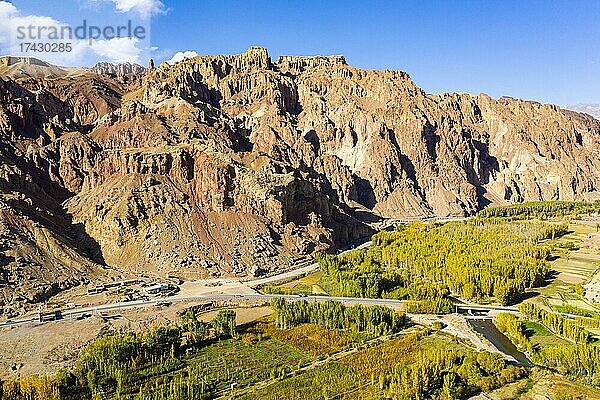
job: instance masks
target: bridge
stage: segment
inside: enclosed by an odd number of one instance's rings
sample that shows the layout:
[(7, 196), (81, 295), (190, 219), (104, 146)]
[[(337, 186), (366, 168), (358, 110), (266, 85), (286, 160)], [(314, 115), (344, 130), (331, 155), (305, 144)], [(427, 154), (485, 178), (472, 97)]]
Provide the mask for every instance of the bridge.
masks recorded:
[(455, 303), (454, 305), (455, 309), (455, 312), (459, 313), (468, 312), (479, 312), (500, 311), (512, 313), (519, 313), (519, 309), (515, 307), (501, 306), (481, 305), (477, 304)]

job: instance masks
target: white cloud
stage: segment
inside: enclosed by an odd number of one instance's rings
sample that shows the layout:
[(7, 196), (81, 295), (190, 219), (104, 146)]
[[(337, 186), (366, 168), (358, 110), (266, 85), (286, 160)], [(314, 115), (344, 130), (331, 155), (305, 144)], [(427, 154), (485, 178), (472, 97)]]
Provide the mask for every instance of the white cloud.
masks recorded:
[[(30, 34), (27, 28), (30, 26), (35, 27), (31, 32), (32, 39), (38, 37), (37, 27), (44, 27), (46, 33), (49, 28), (59, 30), (67, 25), (47, 16), (27, 15), (22, 15), (20, 11), (12, 4), (5, 1), (0, 1), (0, 47), (3, 53), (8, 54), (35, 56), (43, 58), (47, 61), (60, 65), (66, 65), (71, 63), (75, 63), (82, 57), (86, 50), (85, 43), (80, 43), (75, 40), (69, 40), (72, 46), (73, 51), (62, 53), (42, 53), (38, 55), (34, 54), (22, 54), (19, 44), (23, 42), (36, 42), (28, 39), (18, 40), (18, 30), (21, 26), (29, 39)], [(45, 43), (46, 40), (39, 40)], [(42, 37), (46, 34), (42, 33)]]
[(186, 59), (195, 57), (199, 55), (197, 52), (193, 51), (187, 51), (183, 52), (178, 52), (169, 60), (166, 62), (172, 65), (178, 62), (182, 61)]
[[(116, 62), (139, 62), (145, 47), (137, 38), (116, 38), (108, 40), (97, 40), (90, 43), (88, 40), (70, 39), (61, 40), (71, 44), (72, 52), (63, 52), (23, 53), (19, 44), (25, 42), (37, 42), (32, 37), (25, 40), (17, 40), (18, 27), (34, 27), (33, 36), (37, 36), (37, 28), (42, 26), (46, 29), (38, 42), (49, 42), (44, 40), (49, 28), (55, 28), (59, 31), (68, 25), (47, 16), (24, 15), (12, 4), (5, 1), (0, 1), (0, 49), (3, 54), (23, 55), (36, 57), (57, 65), (66, 66), (75, 66), (90, 65), (101, 60)], [(132, 0), (123, 0), (120, 2), (140, 3), (144, 2)]]
[(0, 16), (4, 18), (17, 14), (18, 12), (17, 8), (12, 4), (8, 2), (4, 1), (0, 1)]
[(117, 11), (126, 13), (131, 12), (135, 12), (144, 18), (148, 18), (152, 16), (152, 15), (163, 14), (166, 12), (166, 8), (161, 0), (104, 0), (106, 1), (110, 1), (114, 3)]
[[(17, 27), (24, 27), (32, 26), (36, 27), (54, 27), (60, 29), (60, 27), (65, 25), (50, 17), (30, 15), (22, 16), (17, 8), (12, 4), (5, 1), (0, 1), (0, 44), (8, 44), (10, 41), (12, 36), (17, 34)], [(35, 30), (33, 34), (37, 34)]]
[(115, 38), (110, 40), (98, 40), (93, 42), (91, 46), (92, 50), (97, 54), (118, 63), (127, 62), (135, 63), (139, 62), (139, 57), (143, 49), (137, 48), (138, 38)]
[(11, 29), (11, 20), (18, 12), (16, 7), (10, 3), (4, 1), (0, 1), (0, 45), (8, 43), (10, 39)]

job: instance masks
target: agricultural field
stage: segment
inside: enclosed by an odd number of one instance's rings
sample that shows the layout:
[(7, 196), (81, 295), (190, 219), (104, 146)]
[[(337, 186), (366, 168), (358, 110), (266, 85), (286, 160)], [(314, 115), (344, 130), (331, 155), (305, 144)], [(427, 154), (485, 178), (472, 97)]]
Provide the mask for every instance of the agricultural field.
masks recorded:
[(323, 295), (327, 295), (327, 293), (319, 284), (323, 274), (321, 271), (317, 271), (300, 278), (278, 285), (274, 291), (277, 291), (283, 294), (304, 294)]
[[(355, 342), (357, 335), (350, 332), (338, 332), (326, 329), (314, 324), (302, 324), (289, 329), (279, 329), (274, 325), (272, 316), (263, 317), (239, 327), (239, 334), (237, 338), (222, 339), (201, 348), (182, 357), (182, 365), (176, 374), (193, 374), (203, 377), (210, 388), (211, 397), (229, 393), (232, 387), (242, 390), (309, 367), (315, 363), (322, 362), (332, 355), (349, 350), (362, 344), (369, 337), (363, 336), (359, 342)], [(154, 388), (164, 386), (168, 380), (163, 376), (156, 376), (141, 384), (144, 388)], [(331, 366), (331, 374), (335, 375), (336, 368)]]
[(196, 354), (182, 358), (185, 365), (199, 374), (212, 384), (217, 392), (229, 388), (234, 384), (241, 386), (245, 386), (268, 379), (280, 369), (295, 369), (312, 361), (314, 357), (284, 341), (266, 335), (260, 339), (253, 342), (234, 339), (222, 340), (199, 350)]
[[(394, 371), (398, 368), (402, 369), (426, 358), (430, 349), (444, 349), (443, 354), (459, 353), (466, 357), (460, 360), (467, 362), (468, 354), (473, 354), (465, 344), (454, 337), (441, 333), (410, 334), (386, 341), (374, 346), (362, 348), (343, 357), (317, 366), (302, 373), (292, 375), (267, 386), (232, 398), (243, 400), (256, 400), (260, 399), (275, 400), (283, 399), (304, 400), (339, 399), (381, 399), (387, 396), (393, 396), (394, 386)], [(432, 379), (431, 386), (435, 387), (436, 383)], [(478, 374), (471, 369), (470, 373)], [(407, 389), (401, 384), (402, 390)], [(479, 365), (475, 370), (483, 366)]]
[(524, 333), (528, 339), (531, 343), (534, 349), (549, 346), (560, 344), (568, 344), (568, 341), (553, 333), (547, 328), (541, 324), (536, 322), (530, 321), (525, 321), (524, 323), (525, 329)]
[[(220, 398), (243, 399), (300, 399), (304, 400), (330, 398), (356, 399), (407, 398), (438, 398), (445, 391), (456, 391), (458, 398), (467, 398), (482, 390), (488, 391), (519, 379), (526, 373), (524, 369), (508, 365), (500, 355), (474, 350), (465, 342), (445, 333), (416, 326), (407, 326), (401, 314), (399, 319), (385, 320), (394, 313), (375, 306), (368, 308), (345, 308), (338, 303), (332, 302), (310, 310), (309, 315), (318, 319), (318, 323), (293, 322), (294, 311), (300, 308), (284, 304), (272, 305), (274, 314), (240, 326), (235, 326), (235, 313), (231, 310), (221, 310), (208, 324), (190, 312), (182, 315), (180, 325), (158, 328), (140, 336), (132, 333), (102, 338), (87, 347), (72, 372), (64, 371), (56, 377), (38, 376), (4, 382), (4, 399), (21, 400), (26, 392), (30, 399), (74, 399), (97, 398), (129, 400), (183, 400)], [(334, 317), (333, 310), (347, 315), (338, 320)], [(372, 318), (384, 318), (376, 326), (369, 322)], [(343, 323), (337, 328), (324, 328), (329, 323)], [(441, 379), (447, 374), (454, 376), (452, 382)], [(282, 323), (294, 325), (284, 330), (278, 326)], [(407, 379), (416, 384), (407, 385)]]
[(332, 362), (293, 377), (281, 380), (269, 386), (238, 397), (233, 396), (234, 399), (245, 400), (257, 399), (266, 400), (318, 400), (331, 398), (376, 400), (381, 398), (380, 393), (367, 377), (358, 375), (354, 369), (338, 362)]
[(584, 297), (583, 286), (592, 280), (600, 268), (600, 234), (595, 226), (597, 222), (588, 220), (571, 220), (568, 222), (569, 232), (565, 235), (555, 240), (549, 240), (545, 243), (552, 248), (550, 266), (552, 277), (546, 286), (534, 289), (539, 295), (530, 300), (557, 312), (588, 317), (596, 317), (600, 314), (600, 310)]
[(530, 377), (485, 394), (485, 397), (479, 396), (473, 399), (482, 400), (537, 400), (541, 399), (564, 400), (593, 400), (600, 399), (600, 389), (595, 388), (581, 384), (549, 371), (535, 370)]
[(314, 324), (302, 324), (287, 330), (279, 329), (273, 325), (271, 321), (261, 320), (247, 328), (246, 332), (242, 335), (242, 340), (246, 342), (255, 342), (264, 337), (270, 337), (289, 344), (306, 353), (312, 356), (317, 357), (336, 353), (348, 348), (354, 344), (359, 343), (354, 341), (354, 335), (347, 333), (341, 333), (326, 329)]
[(600, 236), (595, 228), (594, 223), (583, 220), (573, 220), (569, 222), (569, 233), (554, 241), (556, 249), (553, 255), (560, 257), (552, 263), (552, 268), (560, 274), (556, 277), (567, 284), (573, 284), (580, 283), (590, 278), (593, 273), (597, 270), (600, 262)]
[[(404, 329), (415, 330), (408, 326), (404, 315), (385, 307), (357, 305), (350, 307), (332, 301), (315, 306), (305, 301), (292, 304), (274, 301), (270, 308), (275, 313), (269, 316), (264, 306), (253, 309), (238, 309), (240, 316), (234, 310), (226, 309), (205, 313), (193, 307), (185, 310), (180, 314), (178, 323), (154, 328), (146, 332), (129, 331), (106, 335), (94, 341), (82, 350), (75, 366), (56, 375), (39, 375), (0, 382), (0, 398), (8, 400), (36, 399), (53, 400), (75, 400), (100, 398), (128, 400), (163, 400), (167, 399), (190, 400), (216, 398), (240, 391), (253, 390), (296, 374), (303, 374), (323, 365), (330, 364), (335, 360), (357, 351), (361, 347), (374, 345), (398, 336)], [(309, 312), (306, 319), (295, 312), (303, 309)], [(252, 313), (256, 316), (255, 320), (242, 324)], [(342, 387), (348, 386), (348, 382), (341, 382)]]

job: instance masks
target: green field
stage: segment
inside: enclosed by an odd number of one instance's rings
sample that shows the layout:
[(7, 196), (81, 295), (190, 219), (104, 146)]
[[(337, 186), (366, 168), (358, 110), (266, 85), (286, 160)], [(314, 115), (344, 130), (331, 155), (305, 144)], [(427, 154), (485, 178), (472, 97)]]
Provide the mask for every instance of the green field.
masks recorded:
[(558, 344), (568, 344), (569, 342), (555, 334), (542, 325), (536, 322), (530, 321), (524, 322), (525, 328), (525, 334), (534, 347), (537, 346), (541, 347), (557, 345)]
[(584, 282), (590, 278), (598, 268), (600, 261), (600, 250), (596, 247), (586, 247), (584, 244), (589, 235), (596, 232), (596, 228), (581, 221), (570, 221), (569, 228), (572, 232), (552, 242), (559, 245), (571, 242), (576, 246), (576, 250), (567, 251), (558, 247), (553, 255), (560, 257), (552, 263), (553, 269), (559, 272), (559, 279), (568, 284), (572, 284)]
[[(423, 381), (410, 388), (397, 377), (415, 374), (426, 374), (429, 368), (441, 368), (446, 373), (455, 374), (457, 381), (463, 380), (463, 387), (456, 386), (458, 398), (466, 398), (477, 392), (477, 385), (502, 385), (501, 379), (518, 379), (521, 370), (515, 367), (501, 367), (497, 362), (504, 363), (499, 358), (470, 350), (460, 341), (445, 334), (433, 333), (423, 335), (410, 334), (350, 353), (330, 362), (323, 363), (305, 371), (299, 371), (273, 383), (232, 397), (239, 400), (262, 399), (283, 399), (306, 400), (337, 399), (357, 399), (414, 398), (415, 394), (409, 395), (412, 390), (422, 390), (417, 398), (431, 398), (428, 394), (436, 393), (435, 398), (441, 393), (439, 378), (423, 376)], [(446, 358), (459, 355), (455, 362), (445, 366), (440, 365)], [(496, 372), (488, 374), (484, 371), (487, 365), (492, 367)], [(506, 378), (498, 378), (498, 368), (504, 368), (502, 374)], [(421, 367), (411, 368), (421, 363)], [(470, 380), (467, 385), (464, 379)], [(425, 383), (430, 378), (430, 384)]]
[(300, 290), (304, 290), (304, 293), (312, 294), (314, 288), (322, 294), (328, 294), (318, 284), (324, 274), (320, 271), (308, 274), (304, 277), (297, 279), (291, 281), (277, 286), (279, 287), (287, 289), (292, 292)]
[[(586, 314), (593, 315), (600, 312), (598, 308), (586, 301), (584, 297), (576, 293), (574, 286), (587, 283), (598, 270), (600, 263), (600, 246), (597, 242), (589, 241), (589, 236), (596, 233), (596, 228), (590, 224), (583, 221), (569, 221), (569, 233), (555, 240), (549, 240), (545, 243), (552, 248), (552, 255), (551, 268), (554, 272), (554, 276), (546, 286), (534, 290), (540, 294), (531, 301), (552, 309), (557, 312), (563, 312), (573, 314)], [(564, 248), (565, 243), (572, 243), (575, 249), (571, 250)]]
[(290, 281), (277, 286), (278, 289), (280, 289), (281, 293), (290, 294), (304, 294), (323, 295), (327, 295), (327, 293), (319, 284), (319, 282), (323, 276), (323, 272), (318, 271), (307, 275), (301, 278)]
[(248, 344), (236, 339), (223, 340), (212, 345), (202, 348), (195, 354), (183, 359), (184, 363), (214, 385), (216, 391), (230, 388), (233, 383), (243, 387), (269, 378), (279, 369), (286, 368), (295, 369), (312, 361), (314, 357), (278, 339), (267, 338), (256, 342)]
[[(168, 376), (159, 375), (137, 384), (148, 390), (165, 386), (173, 376), (194, 374), (202, 377), (210, 389), (211, 397), (228, 392), (233, 386), (238, 390), (288, 374), (292, 374), (320, 360), (326, 359), (328, 355), (335, 354), (359, 345), (369, 338), (350, 333), (335, 332), (310, 324), (303, 324), (288, 330), (282, 330), (275, 327), (271, 317), (265, 317), (241, 327), (239, 338), (220, 340), (183, 357), (181, 368)], [(349, 387), (347, 383), (341, 382), (342, 387)], [(336, 371), (333, 367), (332, 374)]]
[(248, 400), (252, 399), (271, 400), (309, 400), (334, 399), (380, 399), (381, 395), (377, 389), (366, 377), (359, 375), (350, 367), (334, 361), (318, 368), (312, 369), (300, 375), (279, 381), (274, 384), (239, 397), (232, 398)]

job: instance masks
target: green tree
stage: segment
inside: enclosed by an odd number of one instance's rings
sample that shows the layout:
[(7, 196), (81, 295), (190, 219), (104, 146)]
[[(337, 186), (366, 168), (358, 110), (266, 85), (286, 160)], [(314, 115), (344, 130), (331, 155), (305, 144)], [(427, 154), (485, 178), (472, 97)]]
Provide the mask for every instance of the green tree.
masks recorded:
[(220, 310), (211, 323), (217, 337), (236, 337), (236, 315), (235, 311), (231, 310)]

